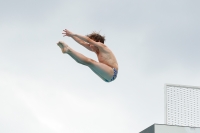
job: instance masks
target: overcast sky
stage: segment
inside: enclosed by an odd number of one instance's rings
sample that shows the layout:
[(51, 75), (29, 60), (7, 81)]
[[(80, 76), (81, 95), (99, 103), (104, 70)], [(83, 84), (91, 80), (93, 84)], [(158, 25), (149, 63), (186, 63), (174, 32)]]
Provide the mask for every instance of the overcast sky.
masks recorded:
[[(121, 1), (111, 0), (101, 0), (97, 1), (91, 0), (33, 0), (0, 0), (0, 112), (0, 132), (3, 133), (117, 133), (138, 133), (149, 126), (155, 123), (164, 124), (164, 85), (167, 83), (185, 85), (200, 86), (200, 25), (200, 0), (125, 0)], [(106, 36), (106, 40), (105, 44), (114, 52), (119, 64), (119, 73), (117, 78), (114, 82), (108, 83), (103, 81), (88, 68), (75, 62), (70, 56), (62, 54), (56, 43), (60, 40), (64, 41), (75, 50), (93, 59), (97, 60), (96, 54), (92, 53), (72, 40), (71, 38), (63, 37), (61, 33), (65, 28), (70, 30), (75, 33), (85, 35), (95, 31), (100, 31), (101, 34)]]

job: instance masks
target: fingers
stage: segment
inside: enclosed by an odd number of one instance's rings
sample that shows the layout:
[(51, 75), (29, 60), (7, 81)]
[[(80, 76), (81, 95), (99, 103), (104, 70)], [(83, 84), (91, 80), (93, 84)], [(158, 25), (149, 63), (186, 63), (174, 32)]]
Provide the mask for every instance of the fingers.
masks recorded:
[(63, 37), (68, 36), (66, 33), (62, 33), (63, 35)]
[(68, 36), (70, 36), (71, 32), (66, 29), (63, 30), (64, 33), (62, 33), (63, 35), (63, 37)]
[(65, 32), (61, 34), (67, 34), (68, 33), (69, 35), (69, 31), (63, 30)]
[(65, 32), (70, 32), (66, 29), (62, 30)]

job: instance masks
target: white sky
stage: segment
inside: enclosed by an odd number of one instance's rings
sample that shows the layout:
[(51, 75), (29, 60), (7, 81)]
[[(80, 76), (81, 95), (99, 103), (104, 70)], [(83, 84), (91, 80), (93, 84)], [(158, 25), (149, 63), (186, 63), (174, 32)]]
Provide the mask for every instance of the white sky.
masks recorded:
[[(164, 84), (168, 83), (185, 85), (200, 86), (200, 51), (199, 53), (200, 45), (200, 1), (196, 0), (153, 0), (149, 1), (145, 0), (122, 0), (124, 1), (104, 0), (97, 1), (89, 0), (82, 1), (74, 0), (37, 0), (33, 1), (23, 0), (0, 0), (0, 33), (1, 37), (0, 42), (0, 132), (3, 133), (117, 133), (138, 133), (149, 126), (155, 123), (164, 124)], [(106, 36), (106, 40), (105, 44), (113, 51), (117, 58), (119, 65), (119, 74), (115, 82), (107, 83), (103, 81), (88, 68), (75, 62), (70, 56), (62, 54), (59, 48), (56, 44), (59, 40), (65, 41), (69, 46), (87, 56), (96, 60), (96, 55), (92, 53), (73, 41), (71, 38), (63, 38), (61, 33), (65, 28), (82, 35), (97, 31)]]

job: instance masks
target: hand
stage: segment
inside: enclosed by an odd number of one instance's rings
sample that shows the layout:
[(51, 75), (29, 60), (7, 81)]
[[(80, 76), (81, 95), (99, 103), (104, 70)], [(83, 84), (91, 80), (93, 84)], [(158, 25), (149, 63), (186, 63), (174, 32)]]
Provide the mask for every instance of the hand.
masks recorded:
[(73, 33), (66, 29), (62, 31), (65, 33), (62, 33), (64, 38), (65, 35), (66, 36), (70, 37), (73, 36)]

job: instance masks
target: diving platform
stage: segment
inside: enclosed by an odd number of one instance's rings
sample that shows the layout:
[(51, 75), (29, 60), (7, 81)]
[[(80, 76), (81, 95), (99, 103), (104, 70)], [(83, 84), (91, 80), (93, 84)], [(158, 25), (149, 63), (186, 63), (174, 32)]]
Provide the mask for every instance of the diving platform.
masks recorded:
[(153, 125), (147, 128), (140, 132), (141, 133), (200, 133), (200, 127), (196, 127), (180, 126), (173, 125), (157, 124), (153, 124)]

